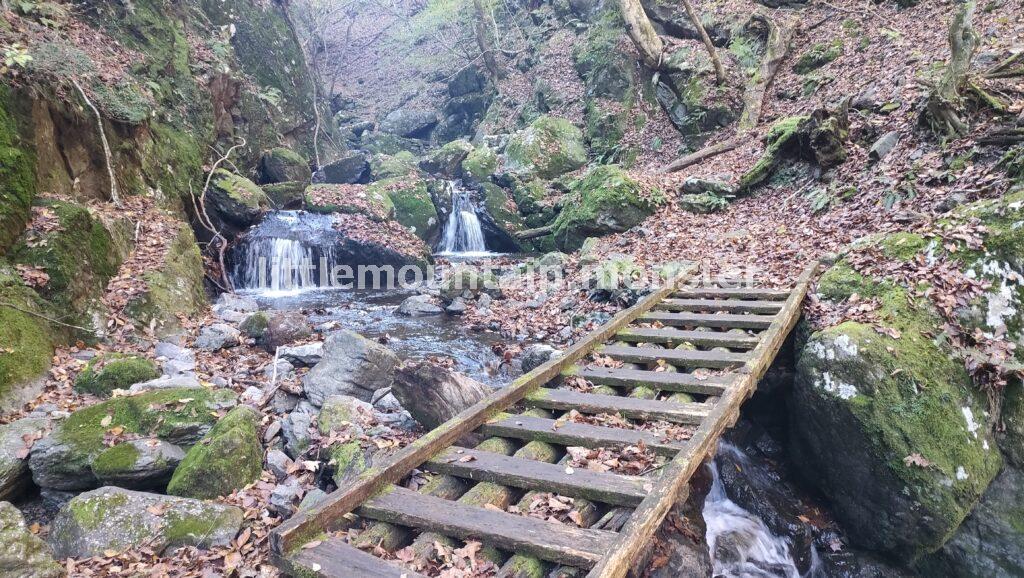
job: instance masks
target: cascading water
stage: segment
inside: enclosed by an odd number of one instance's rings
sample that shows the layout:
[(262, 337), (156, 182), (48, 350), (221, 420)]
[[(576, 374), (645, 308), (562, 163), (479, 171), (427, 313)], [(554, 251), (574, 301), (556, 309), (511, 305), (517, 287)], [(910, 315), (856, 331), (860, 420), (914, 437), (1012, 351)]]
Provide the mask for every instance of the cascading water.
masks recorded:
[(331, 216), (297, 211), (275, 211), (267, 214), (265, 218), (248, 233), (242, 243), (235, 248), (231, 256), (232, 268), (232, 281), (237, 290), (278, 293), (308, 290), (326, 285), (322, 272), (329, 271), (336, 261), (332, 243), (318, 242), (332, 231), (333, 220)]
[[(707, 529), (706, 537), (712, 560), (716, 577), (733, 578), (773, 577), (800, 578), (800, 574), (791, 555), (788, 539), (774, 536), (761, 519), (730, 500), (720, 479), (717, 461), (711, 463), (713, 478), (712, 487), (705, 500), (703, 514)], [(738, 448), (723, 442), (718, 450), (739, 453)], [(813, 576), (816, 568), (812, 565), (808, 575)]]
[(439, 255), (487, 255), (488, 253), (480, 221), (469, 192), (462, 190), (453, 182), (449, 182), (448, 187), (452, 200), (451, 212), (445, 225), (439, 251)]

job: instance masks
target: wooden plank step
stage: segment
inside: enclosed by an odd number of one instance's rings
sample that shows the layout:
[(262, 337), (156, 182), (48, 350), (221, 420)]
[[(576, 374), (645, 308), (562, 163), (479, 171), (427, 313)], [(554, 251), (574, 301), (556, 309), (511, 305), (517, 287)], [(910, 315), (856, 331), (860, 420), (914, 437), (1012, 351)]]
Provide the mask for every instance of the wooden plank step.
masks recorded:
[(739, 380), (738, 374), (712, 375), (701, 378), (687, 373), (656, 372), (652, 371), (616, 368), (581, 368), (575, 367), (567, 371), (564, 375), (577, 375), (596, 385), (628, 388), (647, 387), (664, 391), (681, 392), (719, 396), (731, 385)]
[(662, 343), (672, 346), (684, 343), (690, 343), (696, 346), (705, 347), (723, 347), (737, 349), (753, 349), (759, 341), (758, 336), (708, 331), (681, 330), (672, 328), (628, 328), (617, 333), (615, 339), (628, 342), (645, 343)]
[(652, 363), (661, 360), (673, 365), (686, 367), (725, 368), (733, 367), (746, 362), (751, 358), (749, 353), (669, 349), (663, 349), (647, 347), (612, 346), (604, 346), (594, 349), (597, 353), (620, 361), (636, 363)]
[(783, 302), (755, 300), (725, 300), (703, 299), (666, 299), (655, 306), (655, 309), (673, 311), (716, 311), (741, 313), (775, 314), (782, 308)]
[(624, 417), (645, 420), (663, 420), (677, 423), (697, 425), (709, 414), (709, 406), (701, 403), (682, 403), (579, 392), (566, 389), (541, 388), (527, 396), (524, 401), (528, 407), (562, 410), (576, 410), (582, 413), (590, 414), (603, 413), (620, 414)]
[(684, 313), (646, 313), (640, 317), (645, 321), (655, 321), (672, 326), (695, 326), (715, 328), (767, 329), (771, 324), (775, 316), (754, 314), (744, 315), (739, 314), (715, 313), (708, 314), (683, 312)]
[(640, 503), (646, 495), (645, 484), (649, 487), (650, 481), (639, 477), (597, 472), (580, 469), (567, 474), (565, 466), (518, 458), (467, 448), (453, 447), (446, 450), (424, 465), (425, 469), (439, 473), (452, 475), (477, 481), (486, 481), (506, 486), (553, 493), (576, 498), (581, 498), (619, 506), (634, 506)]
[(501, 417), (480, 427), (477, 431), (486, 436), (495, 436), (528, 440), (535, 440), (567, 446), (576, 446), (590, 448), (606, 447), (618, 449), (634, 445), (641, 441), (656, 454), (668, 457), (674, 456), (685, 447), (685, 442), (674, 442), (664, 441), (662, 437), (643, 431), (590, 425), (571, 422), (555, 422), (557, 420), (519, 415)]
[(589, 568), (598, 562), (607, 552), (617, 537), (616, 533), (600, 530), (585, 529), (505, 512), (479, 508), (422, 494), (393, 485), (355, 510), (358, 515), (405, 526), (410, 526), (462, 539), (475, 539), (504, 550), (527, 554), (553, 562)]
[(363, 578), (426, 578), (423, 575), (384, 560), (350, 545), (340, 538), (328, 538), (317, 545), (299, 550), (292, 556), (284, 560), (286, 570), (290, 575), (301, 576), (320, 576), (326, 578), (358, 577)]
[(744, 287), (736, 288), (702, 287), (696, 288), (683, 288), (673, 293), (673, 297), (680, 298), (719, 299), (753, 299), (779, 301), (786, 301), (790, 291), (784, 290)]

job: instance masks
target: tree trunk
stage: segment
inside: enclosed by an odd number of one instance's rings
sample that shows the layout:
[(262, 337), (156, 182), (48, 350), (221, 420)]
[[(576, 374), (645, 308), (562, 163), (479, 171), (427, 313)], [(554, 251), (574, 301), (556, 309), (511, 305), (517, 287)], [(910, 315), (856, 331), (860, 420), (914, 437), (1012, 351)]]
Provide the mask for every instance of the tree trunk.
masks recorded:
[(765, 23), (769, 31), (765, 54), (757, 72), (751, 80), (743, 96), (744, 108), (738, 123), (738, 130), (742, 132), (755, 128), (759, 122), (764, 96), (767, 90), (777, 73), (779, 66), (788, 54), (793, 34), (793, 27), (791, 23), (785, 22), (778, 23), (769, 17), (762, 14), (754, 14), (750, 20), (759, 20)]
[(657, 70), (661, 67), (664, 44), (654, 29), (642, 6), (640, 0), (619, 0), (620, 12), (626, 24), (628, 34), (638, 50), (645, 65), (652, 69)]
[(433, 429), (477, 402), (490, 392), (486, 386), (474, 380), (433, 362), (420, 360), (406, 362), (397, 370), (392, 388), (392, 392), (406, 410), (421, 424), (428, 429)]
[(725, 82), (726, 78), (725, 72), (714, 46), (690, 1), (691, 0), (682, 0), (685, 9), (688, 16), (698, 31), (701, 38), (712, 60), (715, 71), (717, 84), (721, 85)]
[(926, 110), (929, 123), (935, 131), (946, 136), (954, 137), (966, 134), (969, 128), (966, 122), (960, 118), (959, 108), (961, 103), (960, 90), (966, 80), (973, 56), (978, 44), (978, 37), (973, 27), (973, 17), (976, 6), (976, 0), (964, 0), (957, 8), (949, 27), (949, 39), (951, 55), (942, 77), (929, 97)]
[(484, 63), (494, 83), (506, 77), (504, 70), (495, 58), (495, 52), (487, 33), (487, 23), (490, 18), (483, 5), (481, 0), (473, 0), (474, 9), (476, 17), (474, 20), (474, 32), (478, 46), (481, 52)]

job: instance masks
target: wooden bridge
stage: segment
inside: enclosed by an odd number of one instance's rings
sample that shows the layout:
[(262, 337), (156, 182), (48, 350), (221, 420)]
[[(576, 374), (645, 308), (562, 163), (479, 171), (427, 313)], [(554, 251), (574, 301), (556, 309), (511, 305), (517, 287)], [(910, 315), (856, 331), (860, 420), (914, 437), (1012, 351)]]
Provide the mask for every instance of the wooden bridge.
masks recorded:
[[(274, 561), (289, 574), (338, 578), (421, 577), (415, 572), (348, 543), (344, 529), (374, 525), (395, 530), (402, 539), (388, 546), (399, 547), (414, 540), (479, 540), (503, 565), (498, 576), (528, 576), (522, 568), (555, 566), (566, 576), (625, 577), (648, 550), (652, 537), (700, 464), (713, 452), (721, 434), (737, 420), (742, 402), (751, 395), (797, 320), (816, 263), (805, 270), (791, 289), (727, 288), (724, 283), (683, 288), (694, 272), (687, 272), (621, 313), (562, 354), (480, 401), (330, 495), (322, 504), (285, 522), (270, 536)], [(591, 515), (575, 517), (584, 524), (564, 524), (513, 513), (486, 503), (483, 492), (464, 491), (472, 484), (491, 484), (516, 496), (540, 491), (571, 498), (578, 512), (583, 505)], [(644, 450), (668, 461), (642, 477), (568, 467), (567, 447)], [(428, 484), (416, 492), (400, 485), (416, 468), (454, 481), (454, 485)], [(608, 427), (572, 417), (616, 413), (627, 427)], [(664, 425), (685, 430), (686, 435), (666, 435)], [(382, 541), (369, 549), (382, 554), (388, 549)], [(434, 489), (460, 487), (455, 493)]]

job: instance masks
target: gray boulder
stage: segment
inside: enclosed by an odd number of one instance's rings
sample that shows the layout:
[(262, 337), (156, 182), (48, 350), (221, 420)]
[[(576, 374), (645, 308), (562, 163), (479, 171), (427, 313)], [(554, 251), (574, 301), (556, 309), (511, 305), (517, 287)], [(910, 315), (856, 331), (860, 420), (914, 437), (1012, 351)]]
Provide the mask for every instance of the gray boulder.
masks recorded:
[(47, 428), (47, 420), (43, 418), (25, 418), (6, 425), (0, 425), (0, 500), (7, 500), (16, 497), (31, 485), (31, 479), (28, 462), (29, 451), (36, 439), (41, 437)]
[(900, 137), (900, 132), (895, 130), (887, 133), (881, 137), (874, 143), (869, 151), (869, 158), (875, 161), (879, 161), (883, 159), (895, 148), (899, 141)]
[(422, 316), (438, 315), (443, 312), (442, 308), (433, 303), (429, 295), (414, 295), (404, 300), (399, 306), (396, 312), (400, 315), (415, 317)]
[(239, 330), (229, 325), (222, 323), (218, 323), (203, 328), (195, 341), (195, 347), (202, 350), (213, 351), (236, 346), (240, 343), (240, 334)]
[(241, 313), (250, 313), (258, 310), (258, 303), (253, 299), (232, 293), (223, 293), (218, 298), (212, 309), (216, 315), (224, 311), (229, 310)]
[(132, 489), (163, 489), (186, 454), (179, 446), (156, 439), (139, 439), (120, 443), (102, 452), (92, 461), (92, 471), (101, 485), (117, 486)]
[(349, 395), (365, 401), (369, 400), (375, 391), (392, 384), (396, 367), (399, 361), (396, 355), (386, 347), (350, 331), (341, 331), (328, 337), (324, 344), (324, 352), (323, 359), (313, 367), (303, 380), (303, 386), (308, 399), (316, 406), (321, 406), (327, 397), (334, 395)]
[(310, 429), (314, 420), (319, 415), (319, 409), (304, 400), (299, 402), (282, 421), (282, 435), (285, 441), (285, 450), (291, 459), (300, 459), (309, 447), (311, 439)]
[(202, 386), (195, 374), (191, 373), (184, 373), (175, 375), (165, 375), (153, 380), (139, 383), (132, 385), (129, 389), (129, 394), (135, 394), (150, 390), (165, 389), (192, 388), (196, 388)]
[(321, 341), (297, 346), (287, 347), (282, 347), (278, 352), (279, 358), (287, 361), (295, 367), (312, 367), (318, 364), (322, 359), (324, 352), (324, 345)]
[(402, 108), (389, 113), (380, 123), (379, 130), (385, 133), (393, 134), (401, 137), (423, 139), (429, 138), (431, 130), (436, 126), (439, 120), (436, 112), (429, 110), (421, 110)]
[(58, 558), (100, 556), (107, 550), (121, 550), (145, 546), (159, 553), (183, 546), (206, 548), (227, 546), (239, 531), (243, 518), (243, 511), (236, 507), (190, 499), (139, 492), (113, 487), (104, 487), (80, 495), (73, 499), (59, 512), (52, 525), (50, 541)]
[(357, 151), (351, 151), (340, 158), (324, 166), (321, 170), (322, 182), (330, 184), (350, 184), (367, 182), (370, 175), (370, 164), (366, 155)]
[(524, 373), (531, 371), (550, 360), (561, 355), (562, 351), (546, 344), (535, 344), (524, 348), (521, 358), (521, 365)]
[(54, 559), (49, 546), (41, 539), (30, 532), (19, 510), (8, 502), (0, 502), (0, 576), (12, 578), (57, 578), (65, 575), (64, 568)]

